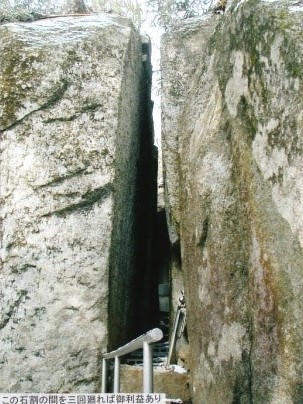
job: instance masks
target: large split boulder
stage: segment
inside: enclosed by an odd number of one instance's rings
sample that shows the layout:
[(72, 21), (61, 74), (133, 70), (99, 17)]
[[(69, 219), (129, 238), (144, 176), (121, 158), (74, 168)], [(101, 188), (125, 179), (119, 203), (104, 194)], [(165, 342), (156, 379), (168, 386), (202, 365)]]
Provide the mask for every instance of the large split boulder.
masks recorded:
[(140, 159), (143, 103), (142, 93), (148, 94), (148, 80), (142, 61), (141, 38), (127, 20), (106, 15), (52, 18), (29, 23), (16, 23), (0, 26), (0, 110), (1, 158), (1, 233), (0, 348), (0, 391), (13, 392), (99, 392), (101, 353), (123, 341), (128, 337), (135, 260), (134, 247), (136, 224), (136, 204), (138, 176), (138, 163)]
[[(162, 45), (164, 80), (164, 163), (166, 171), (167, 202), (173, 222), (172, 231), (180, 238), (188, 317), (188, 331), (191, 355), (191, 387), (194, 404), (237, 403), (302, 403), (303, 381), (303, 214), (303, 101), (302, 97), (303, 75), (303, 43), (302, 38), (303, 8), (298, 1), (234, 1), (223, 16), (209, 16), (200, 21), (199, 29), (193, 38), (197, 25), (186, 23), (165, 35)], [(186, 77), (186, 94), (178, 94), (184, 87), (182, 72)], [(190, 49), (194, 56), (189, 59), (182, 49)], [(173, 113), (173, 123), (169, 124)]]

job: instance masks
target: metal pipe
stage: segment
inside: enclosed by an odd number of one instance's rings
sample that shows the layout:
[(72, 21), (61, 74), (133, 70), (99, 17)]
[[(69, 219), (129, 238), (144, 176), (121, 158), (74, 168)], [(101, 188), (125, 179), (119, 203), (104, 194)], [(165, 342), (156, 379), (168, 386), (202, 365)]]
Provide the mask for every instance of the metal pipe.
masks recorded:
[(169, 349), (167, 361), (167, 366), (169, 366), (172, 357), (174, 345), (175, 345), (176, 334), (177, 332), (180, 315), (181, 310), (180, 307), (178, 307), (175, 315), (173, 331), (171, 335), (169, 347)]
[(102, 359), (102, 391), (100, 392), (105, 393), (106, 393), (107, 376), (107, 364), (106, 359)]
[(146, 333), (147, 334), (142, 335), (134, 340), (112, 352), (103, 355), (103, 358), (107, 359), (111, 359), (116, 357), (117, 356), (122, 356), (127, 354), (138, 349), (142, 348), (144, 342), (150, 342), (148, 343), (156, 342), (162, 339), (163, 337), (163, 333), (161, 329), (157, 328), (155, 328)]
[(147, 342), (144, 342), (143, 345), (143, 393), (147, 394), (148, 393), (153, 393), (153, 345)]
[(112, 352), (102, 355), (103, 360), (102, 373), (102, 393), (106, 391), (106, 387), (107, 369), (106, 360), (115, 358), (114, 373), (114, 393), (119, 393), (120, 389), (120, 357), (143, 347), (143, 387), (145, 393), (153, 393), (153, 361), (152, 354), (153, 350), (152, 343), (159, 341), (163, 338), (163, 333), (161, 329), (155, 328), (144, 334), (134, 340)]
[(120, 357), (118, 356), (115, 357), (114, 368), (114, 387), (113, 392), (115, 393), (119, 393), (120, 391)]

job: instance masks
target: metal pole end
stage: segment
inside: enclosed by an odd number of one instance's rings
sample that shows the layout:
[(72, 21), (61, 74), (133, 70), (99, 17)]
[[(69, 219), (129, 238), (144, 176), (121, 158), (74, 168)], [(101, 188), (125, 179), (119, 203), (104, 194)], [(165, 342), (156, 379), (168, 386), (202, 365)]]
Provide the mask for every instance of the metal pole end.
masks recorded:
[(155, 328), (150, 331), (150, 333), (151, 339), (155, 342), (161, 340), (163, 338), (163, 334), (162, 330), (158, 328)]

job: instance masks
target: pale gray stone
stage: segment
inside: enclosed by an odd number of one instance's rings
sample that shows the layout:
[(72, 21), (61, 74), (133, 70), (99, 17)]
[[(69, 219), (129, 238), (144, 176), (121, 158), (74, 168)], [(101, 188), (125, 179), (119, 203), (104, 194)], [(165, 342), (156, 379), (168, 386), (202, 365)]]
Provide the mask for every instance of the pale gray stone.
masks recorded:
[(85, 17), (48, 19), (29, 23), (4, 24), (0, 29), (0, 92), (2, 244), (1, 248), (0, 387), (1, 392), (100, 392), (101, 353), (127, 336), (134, 257), (135, 192), (140, 134), (141, 83), (143, 75), (140, 37), (127, 20), (103, 15)]

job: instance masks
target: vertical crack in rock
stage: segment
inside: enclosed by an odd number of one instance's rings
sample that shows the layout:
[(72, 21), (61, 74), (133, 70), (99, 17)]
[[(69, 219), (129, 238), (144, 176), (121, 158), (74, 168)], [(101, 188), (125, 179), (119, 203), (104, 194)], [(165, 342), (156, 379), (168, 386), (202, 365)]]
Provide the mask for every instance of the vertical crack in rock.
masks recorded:
[[(114, 210), (118, 212), (123, 212), (128, 203), (133, 207), (125, 213), (123, 219), (116, 215), (112, 240), (110, 260), (109, 289), (109, 348), (113, 349), (146, 331), (155, 323), (154, 302), (156, 298), (156, 280), (151, 263), (153, 222), (156, 209), (156, 198), (157, 158), (155, 154), (153, 143), (152, 106), (150, 97), (151, 85), (150, 44), (143, 39), (143, 49), (148, 50), (144, 56), (140, 55), (141, 67), (136, 76), (136, 91), (131, 94), (129, 100), (122, 95), (118, 111), (122, 114), (131, 106), (136, 98), (139, 102), (140, 108), (132, 121), (120, 121), (119, 132), (117, 139), (116, 149), (118, 154), (122, 153), (127, 143), (135, 141), (131, 137), (136, 133), (138, 134), (137, 155), (126, 155), (120, 161), (118, 169), (121, 174), (116, 180), (114, 189), (122, 189), (121, 193), (115, 195)], [(123, 184), (125, 176), (129, 174), (130, 170), (133, 170), (135, 180), (127, 189)], [(129, 94), (129, 84), (126, 79), (121, 86), (121, 95)], [(126, 69), (132, 69), (131, 64), (126, 64)], [(116, 254), (116, 249), (120, 249), (120, 255)], [(125, 312), (124, 318), (119, 314)], [(128, 73), (124, 76), (127, 80)], [(133, 47), (130, 41), (129, 46)]]

